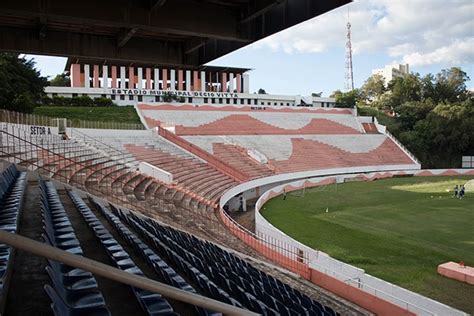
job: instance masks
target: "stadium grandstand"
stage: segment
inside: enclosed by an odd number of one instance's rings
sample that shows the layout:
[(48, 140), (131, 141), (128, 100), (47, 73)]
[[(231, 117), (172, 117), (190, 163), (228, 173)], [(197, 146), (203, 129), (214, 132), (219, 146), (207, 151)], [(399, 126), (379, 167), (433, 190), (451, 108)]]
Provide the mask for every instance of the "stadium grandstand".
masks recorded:
[[(205, 66), (207, 62), (243, 46), (350, 2), (305, 0), (265, 1), (232, 0), (130, 1), (124, 8), (112, 1), (85, 1), (66, 5), (55, 0), (39, 3), (33, 1), (0, 3), (0, 50), (69, 56), (66, 68), (71, 77), (71, 87), (47, 87), (47, 95), (68, 97), (85, 96), (110, 98), (119, 105), (134, 105), (143, 126), (132, 129), (117, 122), (113, 128), (97, 125), (70, 127), (66, 120), (2, 110), (0, 136), (0, 264), (0, 315), (198, 315), (467, 315), (462, 311), (380, 279), (292, 239), (271, 225), (258, 226), (260, 206), (271, 198), (290, 191), (335, 183), (403, 176), (450, 175), (474, 175), (474, 170), (422, 170), (420, 162), (373, 117), (359, 116), (356, 109), (337, 108), (334, 98), (256, 94), (249, 93), (249, 68)], [(252, 216), (250, 223), (241, 221), (242, 213)]]

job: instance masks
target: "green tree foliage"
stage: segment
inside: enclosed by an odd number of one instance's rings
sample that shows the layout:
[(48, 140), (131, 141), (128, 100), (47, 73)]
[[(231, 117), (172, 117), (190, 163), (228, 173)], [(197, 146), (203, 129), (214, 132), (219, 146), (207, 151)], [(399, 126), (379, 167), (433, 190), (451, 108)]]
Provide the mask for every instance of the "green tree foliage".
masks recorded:
[(70, 77), (63, 73), (64, 74), (59, 74), (49, 81), (49, 85), (52, 86), (69, 87), (70, 85)]
[(364, 101), (369, 103), (373, 101), (377, 100), (385, 93), (386, 89), (384, 81), (383, 76), (379, 74), (374, 74), (367, 79), (363, 85), (360, 90), (361, 101)]
[(387, 125), (388, 129), (411, 151), (420, 159), (424, 168), (437, 168), (460, 167), (461, 155), (474, 155), (474, 96), (466, 87), (466, 83), (469, 79), (466, 73), (457, 67), (440, 71), (437, 75), (428, 74), (423, 77), (417, 74), (411, 74), (405, 77), (392, 80), (388, 85), (388, 90), (369, 105), (375, 109), (361, 108), (360, 114), (376, 115), (381, 124)]
[(261, 94), (267, 94), (267, 93), (263, 88), (259, 88), (258, 92), (256, 93)]
[(0, 108), (21, 112), (31, 113), (35, 105), (41, 98), (44, 94), (44, 88), (47, 84), (47, 78), (41, 77), (39, 71), (35, 69), (35, 62), (31, 59), (29, 60), (16, 54), (6, 53), (0, 53)]
[(332, 93), (330, 97), (335, 98), (336, 100), (336, 107), (343, 108), (351, 108), (355, 107), (358, 102), (359, 104), (360, 97), (360, 93), (358, 89), (356, 89), (346, 92), (342, 92), (339, 90), (337, 90)]

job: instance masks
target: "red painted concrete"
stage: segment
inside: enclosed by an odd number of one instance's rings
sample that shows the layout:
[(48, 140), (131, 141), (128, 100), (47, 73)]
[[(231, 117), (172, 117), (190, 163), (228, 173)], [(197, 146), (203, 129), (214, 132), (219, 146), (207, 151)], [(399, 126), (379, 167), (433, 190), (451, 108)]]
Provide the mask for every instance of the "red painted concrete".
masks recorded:
[(176, 125), (176, 134), (179, 135), (291, 135), (314, 134), (329, 134), (333, 135), (340, 134), (360, 134), (360, 132), (352, 128), (328, 119), (314, 118), (304, 127), (296, 129), (287, 129), (268, 124), (246, 114), (233, 114), (212, 122), (195, 127), (187, 127), (180, 125)]
[(312, 113), (331, 114), (335, 114), (352, 115), (351, 111), (346, 109), (315, 108), (288, 107), (276, 108), (268, 107), (264, 110), (254, 109), (250, 106), (241, 106), (241, 107), (229, 105), (224, 106), (220, 106), (202, 105), (198, 106), (187, 104), (179, 105), (165, 104), (155, 105), (143, 104), (139, 104), (138, 107), (141, 110), (156, 110), (191, 111), (195, 112), (200, 111), (221, 111), (244, 112), (254, 112), (256, 111), (288, 113)]
[(151, 70), (151, 68), (146, 68), (145, 71), (145, 80), (146, 78), (145, 84), (145, 88), (147, 89), (151, 89), (152, 87)]
[(366, 292), (353, 286), (347, 284), (341, 281), (316, 270), (310, 268), (310, 275), (311, 273), (310, 281), (315, 284), (364, 308), (378, 315), (416, 315), (416, 314), (396, 305)]
[(462, 266), (458, 263), (452, 262), (447, 262), (439, 265), (437, 269), (438, 273), (449, 278), (453, 279), (473, 285), (474, 285), (474, 267)]
[(70, 70), (71, 76), (71, 87), (82, 87), (81, 77), (80, 64), (71, 64)]
[(98, 88), (100, 87), (99, 74), (99, 65), (93, 65), (93, 88)]
[(113, 88), (117, 88), (117, 66), (111, 66), (111, 87)]
[(364, 153), (351, 153), (330, 145), (315, 141), (298, 138), (292, 138), (293, 151), (289, 159), (281, 161), (271, 161), (271, 164), (276, 167), (277, 172), (294, 172), (298, 171), (344, 167), (379, 165), (412, 164), (411, 159), (392, 141), (388, 137), (377, 149)]

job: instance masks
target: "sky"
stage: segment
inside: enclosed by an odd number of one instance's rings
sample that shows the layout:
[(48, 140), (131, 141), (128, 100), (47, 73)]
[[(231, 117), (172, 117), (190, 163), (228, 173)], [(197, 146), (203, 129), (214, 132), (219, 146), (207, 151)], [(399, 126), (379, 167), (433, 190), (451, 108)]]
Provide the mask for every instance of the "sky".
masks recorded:
[[(409, 63), (410, 71), (422, 74), (436, 73), (443, 69), (456, 66), (462, 68), (473, 79), (467, 83), (468, 88), (474, 88), (474, 0), (357, 0), (352, 3), (273, 35), (222, 57), (209, 64), (215, 65), (252, 68), (250, 75), (250, 91), (254, 92), (261, 88), (265, 89), (267, 93), (289, 95), (308, 95), (314, 92), (323, 92), (323, 96), (328, 96), (337, 89), (344, 90), (346, 28), (348, 14), (352, 27), (353, 67), (355, 88), (360, 87), (371, 74), (373, 69), (382, 68), (387, 64), (400, 63)], [(28, 55), (36, 60), (38, 68), (44, 76), (54, 76), (64, 70), (66, 58)]]

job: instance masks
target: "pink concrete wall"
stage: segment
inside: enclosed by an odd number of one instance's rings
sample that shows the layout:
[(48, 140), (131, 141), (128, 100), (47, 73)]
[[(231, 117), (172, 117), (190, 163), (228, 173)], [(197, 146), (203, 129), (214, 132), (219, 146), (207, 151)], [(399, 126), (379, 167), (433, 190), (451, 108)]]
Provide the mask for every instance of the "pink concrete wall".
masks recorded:
[(135, 86), (136, 82), (134, 72), (134, 67), (129, 67), (129, 77), (128, 75), (129, 82), (129, 86), (128, 84), (129, 89), (133, 89)]
[(199, 75), (198, 71), (193, 71), (193, 75), (192, 90), (195, 91), (199, 91), (200, 89), (200, 84)]
[(111, 66), (111, 87), (113, 88), (117, 88), (117, 66)]
[(225, 72), (221, 74), (221, 91), (223, 92), (227, 92), (227, 72), (226, 74)]
[(336, 294), (378, 315), (416, 315), (416, 314), (405, 309), (366, 292), (316, 270), (310, 268), (310, 281), (315, 284)]
[(178, 70), (178, 90), (183, 90), (183, 70)]
[(236, 75), (236, 87), (237, 93), (241, 93), (242, 91), (242, 77), (240, 73)]
[(82, 87), (81, 76), (80, 64), (71, 64), (70, 71), (71, 82), (70, 83), (71, 87)]
[(145, 88), (147, 89), (151, 89), (152, 84), (151, 79), (151, 68), (146, 68), (145, 73)]
[(99, 65), (93, 65), (93, 88), (98, 88), (100, 87), (99, 76)]
[(168, 70), (166, 69), (162, 69), (162, 89), (165, 90), (168, 88)]

